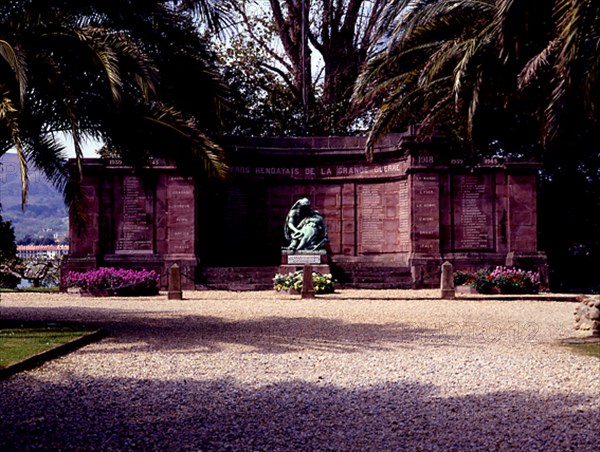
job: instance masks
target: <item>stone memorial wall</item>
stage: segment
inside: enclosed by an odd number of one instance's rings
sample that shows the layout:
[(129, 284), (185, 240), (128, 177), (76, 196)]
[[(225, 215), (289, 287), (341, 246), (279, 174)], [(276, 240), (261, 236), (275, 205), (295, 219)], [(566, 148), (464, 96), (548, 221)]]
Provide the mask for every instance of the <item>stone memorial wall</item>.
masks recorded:
[(158, 161), (138, 175), (117, 159), (86, 159), (83, 163), (83, 179), (81, 183), (85, 201), (87, 221), (80, 226), (72, 218), (70, 224), (70, 254), (64, 258), (63, 272), (88, 270), (100, 267), (118, 267), (140, 269), (152, 269), (161, 272), (161, 284), (164, 288), (167, 283), (167, 269), (176, 262), (180, 267), (185, 288), (194, 288), (197, 271), (197, 183), (193, 178), (181, 176), (175, 166)]
[[(545, 265), (545, 255), (537, 249), (536, 197), (537, 165), (531, 162), (488, 160), (470, 163), (446, 157), (442, 144), (417, 145), (408, 134), (390, 135), (378, 145), (373, 162), (364, 158), (364, 138), (355, 137), (255, 139), (239, 139), (226, 144), (231, 176), (227, 182), (199, 183), (193, 179), (181, 176), (175, 167), (164, 162), (157, 162), (141, 174), (134, 174), (118, 160), (84, 160), (83, 190), (90, 206), (89, 223), (85, 230), (71, 230), (71, 254), (67, 260), (67, 268), (90, 268), (107, 265), (155, 268), (164, 273), (168, 265), (177, 262), (183, 269), (185, 289), (203, 280), (203, 272), (212, 267), (242, 268), (280, 265), (282, 257), (284, 220), (291, 205), (304, 196), (324, 218), (328, 231), (327, 262), (344, 282), (361, 286), (360, 268), (373, 267), (407, 275), (411, 287), (435, 287), (439, 282), (440, 264), (447, 259), (458, 269), (507, 264), (538, 270)], [(365, 286), (377, 287), (377, 276), (373, 276)]]

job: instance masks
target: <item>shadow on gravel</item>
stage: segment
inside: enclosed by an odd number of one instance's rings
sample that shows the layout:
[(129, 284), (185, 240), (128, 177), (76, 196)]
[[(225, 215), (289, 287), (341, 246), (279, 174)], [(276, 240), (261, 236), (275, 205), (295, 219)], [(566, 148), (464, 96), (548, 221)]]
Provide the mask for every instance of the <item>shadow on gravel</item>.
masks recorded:
[(348, 389), (331, 386), (324, 380), (312, 382), (282, 382), (253, 390), (228, 379), (207, 381), (111, 379), (74, 379), (60, 383), (49, 383), (22, 376), (17, 384), (14, 379), (0, 384), (0, 450), (134, 450), (157, 451), (194, 450), (318, 451), (324, 450), (576, 450), (581, 452), (597, 450), (597, 427), (600, 414), (588, 408), (590, 399), (576, 394), (542, 397), (536, 392), (496, 392), (455, 397), (441, 397), (434, 386), (402, 381), (377, 386)]
[[(80, 353), (129, 353), (137, 351), (168, 351), (172, 353), (185, 353), (190, 352), (213, 353), (221, 352), (229, 345), (243, 345), (258, 353), (290, 353), (302, 349), (343, 353), (396, 349), (410, 347), (417, 341), (419, 346), (436, 347), (448, 345), (455, 347), (477, 347), (499, 341), (515, 343), (537, 341), (540, 336), (540, 326), (534, 323), (515, 323), (511, 325), (498, 325), (488, 322), (461, 322), (439, 319), (426, 324), (394, 322), (380, 324), (349, 322), (333, 319), (314, 317), (260, 317), (256, 319), (234, 320), (211, 316), (183, 315), (158, 311), (121, 311), (78, 307), (65, 319), (64, 309), (40, 308), (30, 311), (39, 319), (57, 319), (82, 322), (101, 328), (115, 348), (105, 347), (100, 351), (87, 350)], [(2, 317), (8, 318), (18, 315), (20, 311), (7, 308), (2, 311)]]
[[(174, 353), (185, 353), (192, 351), (207, 353), (220, 352), (229, 344), (247, 346), (255, 352), (269, 354), (294, 352), (298, 350), (312, 350), (343, 353), (371, 351), (410, 346), (411, 342), (428, 337), (435, 338), (436, 343), (447, 343), (452, 340), (451, 336), (411, 324), (393, 323), (379, 324), (353, 323), (321, 318), (303, 318), (275, 317), (235, 321), (214, 317), (190, 316), (158, 319), (140, 318), (133, 319), (129, 317), (102, 326), (108, 333), (111, 341), (120, 345), (110, 352), (129, 353), (138, 350), (168, 351)], [(132, 343), (129, 347), (123, 348), (122, 344)]]

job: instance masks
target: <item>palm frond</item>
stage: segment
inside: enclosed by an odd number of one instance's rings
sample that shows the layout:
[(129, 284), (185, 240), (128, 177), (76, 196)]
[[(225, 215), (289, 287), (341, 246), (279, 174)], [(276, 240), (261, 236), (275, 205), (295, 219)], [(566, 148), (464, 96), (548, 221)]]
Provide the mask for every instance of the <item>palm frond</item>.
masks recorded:
[(227, 0), (179, 0), (174, 2), (180, 10), (186, 10), (191, 11), (199, 17), (200, 21), (208, 26), (212, 31), (219, 31), (228, 26), (233, 24), (233, 17), (232, 12), (233, 8), (232, 4), (237, 3)]
[(445, 115), (447, 111), (451, 110), (451, 106), (453, 105), (453, 96), (449, 94), (436, 99), (436, 102), (425, 116), (419, 123), (417, 131), (417, 136), (422, 140), (430, 139), (434, 132), (438, 121), (438, 117)]
[(479, 106), (479, 102), (480, 94), (482, 88), (483, 82), (483, 71), (480, 69), (477, 74), (471, 92), (471, 99), (469, 105), (467, 116), (467, 129), (470, 139), (473, 135), (474, 119)]
[(65, 146), (49, 135), (40, 135), (36, 137), (31, 137), (27, 140), (26, 147), (27, 160), (45, 175), (46, 179), (56, 188), (61, 192), (64, 190), (68, 176), (66, 153)]
[(454, 69), (454, 81), (452, 91), (455, 98), (455, 103), (458, 104), (463, 83), (467, 75), (470, 63), (472, 58), (477, 52), (479, 45), (479, 39), (470, 39), (463, 42), (461, 46), (462, 50), (460, 59)]
[[(168, 154), (173, 158), (181, 163), (186, 160), (192, 160), (200, 161), (203, 165), (204, 172), (210, 177), (214, 177), (222, 179), (226, 178), (228, 173), (228, 168), (225, 162), (223, 149), (211, 140), (196, 126), (195, 122), (190, 119), (184, 117), (179, 111), (172, 107), (157, 102), (152, 105), (146, 117), (146, 120), (160, 127), (169, 131), (177, 136), (188, 144), (191, 151), (187, 156), (177, 152)], [(182, 169), (186, 169), (184, 165)]]
[(555, 83), (545, 113), (545, 141), (551, 140), (558, 135), (564, 116), (576, 112), (592, 111), (592, 100), (584, 93), (594, 93), (598, 88), (599, 82), (597, 73), (590, 69), (597, 67), (598, 51), (594, 51), (598, 44), (598, 33), (600, 29), (600, 5), (596, 2), (588, 0), (576, 0), (570, 1), (556, 0), (555, 7), (555, 14), (558, 31), (557, 40), (559, 45), (555, 53), (556, 57), (554, 64), (555, 73), (554, 77)]
[(117, 104), (121, 100), (123, 85), (123, 81), (121, 77), (121, 73), (118, 56), (110, 46), (107, 46), (105, 41), (97, 39), (99, 30), (92, 27), (84, 27), (73, 30), (78, 39), (91, 50), (100, 64), (108, 82), (113, 99)]
[(20, 103), (23, 105), (27, 88), (27, 79), (26, 64), (24, 59), (14, 47), (6, 41), (0, 39), (0, 55), (7, 63), (11, 68), (14, 74), (19, 87)]
[(560, 44), (558, 40), (554, 39), (548, 43), (548, 44), (544, 49), (529, 60), (518, 75), (518, 88), (522, 89), (528, 85), (540, 75), (543, 70), (550, 69), (552, 62), (549, 60), (553, 59), (555, 53)]
[(149, 100), (151, 96), (157, 96), (157, 86), (159, 79), (159, 71), (152, 59), (145, 51), (124, 33), (108, 33), (104, 30), (96, 30), (92, 34), (98, 33), (102, 44), (112, 50), (116, 56), (119, 66), (123, 66), (126, 70), (131, 71), (134, 75), (133, 79), (135, 80), (146, 100)]
[(17, 153), (21, 179), (21, 191), (22, 209), (24, 210), (27, 203), (29, 186), (28, 171), (28, 166), (26, 156), (23, 148), (18, 119), (18, 111), (14, 106), (13, 101), (5, 95), (0, 100), (0, 122), (4, 122), (7, 126)]

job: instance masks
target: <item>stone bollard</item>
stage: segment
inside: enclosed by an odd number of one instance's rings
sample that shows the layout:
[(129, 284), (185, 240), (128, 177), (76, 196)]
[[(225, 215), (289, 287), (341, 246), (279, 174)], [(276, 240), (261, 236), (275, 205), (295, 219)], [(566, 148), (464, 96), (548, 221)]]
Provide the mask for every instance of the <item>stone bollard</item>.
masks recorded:
[(181, 275), (179, 266), (177, 264), (173, 264), (170, 268), (169, 276), (168, 295), (168, 300), (181, 300), (183, 299), (181, 287)]
[(440, 284), (441, 292), (441, 299), (454, 299), (455, 297), (454, 277), (453, 272), (453, 266), (449, 261), (445, 261), (441, 268), (441, 280)]
[(312, 265), (303, 265), (303, 283), (301, 293), (301, 299), (308, 298), (315, 298), (315, 294), (313, 285), (312, 270)]

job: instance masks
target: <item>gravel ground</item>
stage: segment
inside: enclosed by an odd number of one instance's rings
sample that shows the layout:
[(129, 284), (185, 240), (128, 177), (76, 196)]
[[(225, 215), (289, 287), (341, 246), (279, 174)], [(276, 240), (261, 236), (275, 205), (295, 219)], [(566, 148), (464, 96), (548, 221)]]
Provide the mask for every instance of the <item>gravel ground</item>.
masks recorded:
[(139, 450), (150, 451), (227, 450), (244, 451), (393, 450), (473, 450), (598, 451), (600, 442), (600, 359), (575, 354), (557, 343), (560, 338), (573, 337), (573, 303), (526, 300), (437, 300), (439, 291), (344, 291), (310, 300), (267, 292), (184, 292), (184, 301), (168, 301), (165, 297), (125, 299), (80, 298), (72, 295), (1, 294), (0, 318), (75, 320), (104, 327), (108, 337), (34, 370), (0, 381), (0, 450)]

